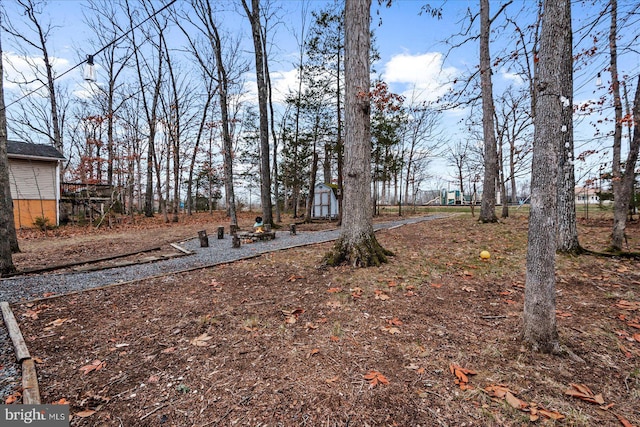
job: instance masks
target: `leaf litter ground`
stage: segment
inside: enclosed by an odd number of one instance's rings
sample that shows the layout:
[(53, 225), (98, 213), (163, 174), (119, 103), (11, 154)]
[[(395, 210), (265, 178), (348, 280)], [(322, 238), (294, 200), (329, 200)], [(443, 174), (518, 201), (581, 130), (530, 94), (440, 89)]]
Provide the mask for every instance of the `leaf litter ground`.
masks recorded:
[[(388, 426), (516, 426), (532, 423), (540, 425), (640, 425), (640, 268), (637, 260), (592, 256), (558, 257), (557, 318), (561, 341), (572, 356), (550, 356), (528, 352), (519, 339), (523, 303), (527, 217), (514, 216), (496, 224), (479, 224), (469, 216), (459, 216), (378, 232), (381, 245), (395, 252), (389, 263), (376, 269), (322, 268), (319, 263), (331, 244), (321, 244), (272, 253), (233, 264), (46, 300), (13, 306), (32, 356), (36, 358), (42, 401), (70, 403), (73, 426), (357, 425)], [(139, 225), (117, 232), (103, 232), (91, 243), (73, 232), (63, 238), (31, 236), (23, 241), (23, 248), (42, 247), (38, 258), (56, 261), (53, 240), (67, 239), (67, 251), (76, 243), (94, 257), (108, 238), (111, 251), (131, 252), (131, 244), (153, 246), (158, 240), (192, 234), (204, 224), (175, 223), (169, 232), (161, 226)], [(612, 222), (601, 219), (580, 222), (581, 243), (592, 250), (605, 247)], [(638, 251), (638, 224), (632, 223), (628, 229), (630, 249)], [(479, 258), (481, 249), (492, 253), (488, 262)]]

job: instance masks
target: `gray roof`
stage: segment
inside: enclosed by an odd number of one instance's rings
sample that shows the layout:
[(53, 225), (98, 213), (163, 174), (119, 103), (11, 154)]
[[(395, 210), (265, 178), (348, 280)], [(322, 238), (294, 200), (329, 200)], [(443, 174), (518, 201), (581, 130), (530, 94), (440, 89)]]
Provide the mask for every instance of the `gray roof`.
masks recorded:
[(54, 161), (55, 160), (64, 160), (65, 158), (56, 148), (50, 145), (38, 144), (8, 140), (7, 143), (7, 153), (8, 157), (19, 158), (28, 158)]

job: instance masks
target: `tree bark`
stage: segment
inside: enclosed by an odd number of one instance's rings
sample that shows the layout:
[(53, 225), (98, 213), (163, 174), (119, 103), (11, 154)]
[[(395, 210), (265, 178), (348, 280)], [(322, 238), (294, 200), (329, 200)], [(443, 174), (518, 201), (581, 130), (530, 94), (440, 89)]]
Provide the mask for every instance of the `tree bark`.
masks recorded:
[(559, 93), (561, 97), (562, 106), (561, 127), (561, 136), (559, 140), (559, 155), (557, 196), (558, 200), (558, 218), (557, 251), (568, 254), (581, 254), (583, 250), (579, 242), (576, 220), (575, 186), (574, 149), (573, 124), (573, 69), (572, 36), (571, 20), (566, 21), (566, 28), (563, 34), (565, 48), (558, 53), (561, 57), (561, 76)]
[(545, 0), (539, 59), (539, 76), (537, 88), (536, 119), (534, 137), (531, 190), (531, 208), (529, 220), (525, 296), (523, 319), (523, 340), (536, 351), (554, 353), (560, 351), (556, 323), (555, 255), (557, 244), (556, 234), (557, 223), (558, 152), (560, 143), (565, 140), (565, 132), (561, 130), (569, 124), (563, 121), (572, 116), (563, 113), (563, 109), (572, 109), (571, 105), (566, 106), (562, 99), (562, 91), (567, 87), (564, 83), (567, 59), (572, 57), (565, 53), (571, 51), (570, 25), (571, 19), (570, 0)]
[[(620, 93), (620, 86), (617, 65), (617, 0), (610, 0), (611, 10), (611, 15), (609, 39), (610, 57), (610, 69), (612, 81), (611, 89), (614, 97), (614, 110), (615, 114), (614, 123), (612, 171), (612, 183), (614, 198), (614, 223), (610, 248), (613, 252), (622, 250), (624, 238), (624, 231), (626, 227), (626, 215), (628, 208), (628, 197), (625, 205), (623, 202), (627, 191), (623, 186), (623, 178), (621, 168), (622, 114), (622, 105)], [(629, 169), (625, 169), (625, 173), (629, 173)], [(635, 172), (631, 169), (631, 176)]]
[(483, 122), (484, 150), (484, 170), (483, 191), (481, 209), (479, 220), (485, 223), (498, 221), (495, 213), (496, 197), (497, 151), (495, 133), (494, 113), (495, 111), (493, 99), (491, 60), (489, 47), (491, 24), (489, 13), (489, 0), (480, 0), (480, 23), (481, 27), (480, 38), (480, 65), (481, 87)]
[(258, 96), (260, 123), (260, 143), (261, 165), (260, 171), (261, 177), (261, 195), (262, 215), (264, 223), (273, 224), (272, 212), (271, 193), (270, 160), (269, 137), (268, 111), (267, 106), (268, 102), (267, 89), (265, 75), (265, 64), (267, 60), (263, 47), (263, 37), (260, 18), (260, 0), (251, 0), (251, 11), (248, 7), (246, 0), (242, 0), (243, 6), (251, 24), (254, 47), (256, 73), (258, 92)]
[(12, 260), (11, 234), (15, 240), (15, 227), (13, 213), (13, 206), (10, 187), (7, 152), (7, 126), (5, 105), (4, 100), (2, 47), (0, 42), (0, 277), (11, 273), (15, 271), (15, 267)]
[(233, 180), (233, 143), (230, 130), (230, 122), (228, 108), (229, 104), (228, 95), (228, 90), (229, 82), (225, 65), (223, 62), (221, 41), (217, 27), (211, 20), (208, 25), (210, 25), (214, 42), (214, 52), (217, 64), (218, 88), (222, 121), (223, 145), (223, 164), (228, 200), (228, 210), (230, 218), (230, 224), (236, 226), (238, 225), (236, 209), (235, 194)]
[(370, 100), (369, 91), (370, 87), (369, 64), (370, 40), (370, 12), (371, 0), (347, 0), (345, 6), (345, 31), (346, 37), (345, 60), (345, 116), (346, 122), (344, 164), (345, 171), (344, 184), (344, 197), (341, 235), (331, 251), (323, 258), (328, 265), (337, 265), (345, 262), (353, 266), (365, 267), (384, 263), (391, 252), (383, 248), (376, 239), (372, 223), (371, 182), (371, 169)]
[(625, 172), (621, 179), (619, 194), (615, 197), (614, 206), (614, 221), (611, 246), (610, 250), (615, 251), (623, 251), (623, 244), (626, 240), (625, 232), (627, 212), (632, 192), (635, 176), (634, 172), (640, 146), (640, 77), (639, 75), (634, 102), (633, 110), (634, 130), (627, 159), (625, 166)]

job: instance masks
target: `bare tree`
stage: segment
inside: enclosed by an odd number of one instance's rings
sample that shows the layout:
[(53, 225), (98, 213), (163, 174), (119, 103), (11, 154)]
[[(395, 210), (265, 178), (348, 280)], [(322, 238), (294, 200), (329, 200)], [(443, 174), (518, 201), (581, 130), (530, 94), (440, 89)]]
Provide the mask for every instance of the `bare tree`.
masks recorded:
[[(29, 60), (30, 55), (25, 50), (24, 55), (30, 65), (34, 75), (32, 80), (26, 78), (19, 83), (26, 85), (30, 83), (40, 84), (47, 90), (48, 96), (49, 117), (43, 116), (42, 124), (34, 120), (34, 113), (25, 111), (21, 124), (31, 130), (46, 136), (57, 150), (64, 154), (61, 119), (63, 119), (60, 111), (59, 100), (53, 65), (48, 46), (49, 38), (53, 28), (51, 24), (45, 24), (40, 17), (44, 3), (36, 0), (16, 0), (23, 11), (30, 34), (16, 28), (11, 22), (5, 21), (2, 25), (3, 30), (12, 36), (18, 45), (22, 44), (35, 50), (41, 56), (42, 64), (37, 61)], [(45, 65), (43, 73), (41, 65)]]
[[(142, 55), (141, 46), (137, 43), (136, 31), (131, 31), (131, 38), (134, 54), (136, 70), (142, 104), (148, 128), (147, 148), (146, 183), (145, 204), (144, 208), (145, 216), (150, 217), (154, 215), (154, 192), (153, 185), (154, 163), (156, 157), (155, 146), (155, 141), (158, 119), (158, 113), (163, 76), (163, 63), (164, 59), (161, 35), (158, 35), (158, 40), (154, 45), (156, 65), (155, 71), (148, 58)], [(132, 28), (134, 28), (134, 21), (135, 11), (130, 7), (129, 0), (126, 0), (126, 11)], [(158, 19), (154, 19), (156, 30), (160, 33), (166, 29), (166, 21), (161, 23)], [(152, 89), (152, 93), (146, 93), (149, 85)], [(158, 191), (158, 198), (162, 201), (162, 194)], [(150, 36), (145, 35), (145, 40), (150, 40)]]
[[(229, 216), (232, 225), (237, 225), (236, 200), (233, 180), (234, 170), (233, 164), (234, 152), (232, 133), (232, 86), (237, 83), (239, 76), (247, 70), (246, 65), (238, 60), (239, 42), (233, 42), (225, 41), (220, 35), (219, 25), (215, 20), (216, 10), (210, 0), (192, 0), (192, 6), (195, 12), (195, 19), (190, 19), (191, 24), (198, 29), (204, 40), (199, 44), (189, 36), (188, 31), (183, 28), (183, 32), (187, 35), (192, 52), (204, 74), (215, 83), (219, 100), (221, 119), (223, 165), (225, 180), (225, 191)], [(210, 85), (210, 90), (214, 90), (214, 85)], [(216, 66), (211, 68), (211, 62)], [(227, 52), (225, 56), (225, 43)]]
[[(633, 157), (637, 157), (637, 150), (635, 154), (630, 148), (627, 158), (623, 175), (621, 168), (622, 125), (623, 126), (621, 94), (620, 89), (620, 80), (618, 74), (618, 50), (617, 46), (618, 32), (617, 28), (618, 12), (618, 5), (617, 0), (610, 0), (611, 15), (609, 36), (610, 68), (612, 82), (611, 89), (613, 95), (615, 116), (613, 140), (612, 183), (614, 198), (614, 221), (610, 247), (610, 251), (621, 251), (626, 238), (625, 234), (627, 213), (629, 204), (630, 195), (635, 176), (635, 161)], [(636, 129), (639, 123), (635, 121)], [(634, 109), (638, 106), (634, 103)]]
[(531, 196), (531, 208), (529, 222), (525, 296), (523, 319), (523, 340), (535, 350), (550, 353), (560, 351), (556, 321), (555, 256), (557, 245), (557, 218), (558, 156), (560, 144), (564, 143), (568, 124), (567, 119), (571, 120), (571, 114), (565, 114), (565, 110), (572, 111), (572, 105), (565, 102), (563, 92), (567, 87), (567, 62), (572, 60), (570, 53), (572, 40), (570, 28), (571, 22), (571, 0), (544, 0), (544, 7), (539, 57), (534, 138), (532, 169)]
[(247, 5), (247, 0), (242, 0), (243, 7), (251, 25), (255, 59), (256, 76), (258, 91), (258, 98), (260, 122), (260, 143), (261, 165), (260, 169), (261, 181), (261, 193), (262, 215), (263, 221), (269, 224), (273, 223), (272, 213), (270, 163), (269, 134), (268, 97), (268, 89), (265, 75), (268, 71), (267, 64), (267, 56), (263, 46), (265, 46), (263, 29), (261, 21), (260, 0), (251, 0), (251, 8)]
[(468, 168), (468, 162), (470, 153), (469, 146), (469, 140), (459, 141), (449, 147), (449, 151), (447, 152), (446, 157), (450, 165), (454, 166), (456, 171), (456, 177), (461, 193), (464, 194), (464, 173)]
[(372, 227), (371, 176), (370, 95), (369, 57), (370, 49), (370, 14), (371, 0), (347, 0), (345, 4), (345, 32), (346, 36), (345, 55), (345, 79), (346, 83), (345, 102), (345, 116), (346, 120), (345, 149), (344, 209), (342, 221), (342, 234), (332, 249), (324, 258), (325, 262), (331, 266), (346, 262), (354, 266), (365, 267), (385, 263), (391, 252), (383, 248), (377, 241)]
[[(495, 213), (496, 197), (496, 187), (498, 167), (497, 151), (494, 116), (495, 112), (493, 97), (492, 75), (490, 45), (491, 24), (495, 18), (490, 18), (489, 7), (489, 0), (480, 0), (480, 69), (483, 125), (484, 145), (484, 174), (482, 203), (479, 218), (480, 222), (497, 222), (497, 217)], [(506, 3), (501, 9), (505, 9)]]

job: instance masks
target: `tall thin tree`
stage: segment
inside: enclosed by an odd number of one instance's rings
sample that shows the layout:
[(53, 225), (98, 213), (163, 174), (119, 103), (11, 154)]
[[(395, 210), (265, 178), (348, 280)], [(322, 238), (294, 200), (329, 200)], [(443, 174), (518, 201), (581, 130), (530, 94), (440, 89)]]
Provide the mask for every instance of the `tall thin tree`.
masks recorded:
[(254, 48), (255, 63), (258, 94), (260, 129), (260, 152), (261, 156), (260, 161), (262, 218), (264, 222), (269, 224), (273, 224), (272, 211), (269, 136), (268, 95), (268, 91), (265, 73), (268, 69), (266, 65), (267, 60), (267, 56), (264, 50), (265, 43), (263, 41), (264, 35), (261, 22), (260, 0), (251, 0), (251, 8), (247, 5), (247, 0), (242, 0), (243, 7), (251, 25)]

